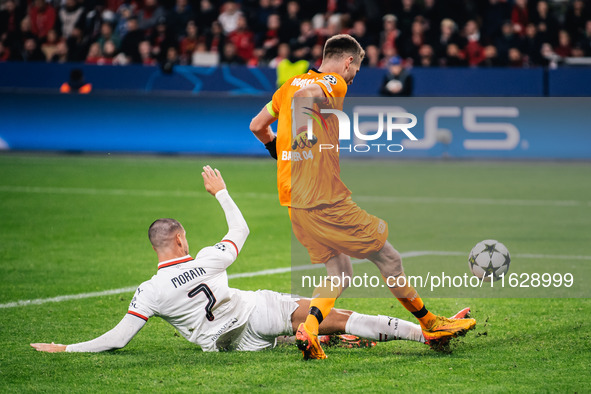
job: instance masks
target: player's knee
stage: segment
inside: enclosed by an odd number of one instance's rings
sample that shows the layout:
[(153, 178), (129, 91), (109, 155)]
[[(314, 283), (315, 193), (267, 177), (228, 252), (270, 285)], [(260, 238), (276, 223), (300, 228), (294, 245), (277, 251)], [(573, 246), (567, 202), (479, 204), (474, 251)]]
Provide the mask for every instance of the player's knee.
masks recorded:
[(399, 275), (403, 273), (402, 258), (400, 254), (397, 250), (392, 248), (391, 257), (390, 256), (392, 270), (394, 271), (394, 275)]
[(381, 250), (374, 255), (370, 257), (370, 260), (374, 262), (380, 270), (383, 276), (397, 276), (403, 273), (402, 259), (400, 254), (392, 245), (387, 242)]

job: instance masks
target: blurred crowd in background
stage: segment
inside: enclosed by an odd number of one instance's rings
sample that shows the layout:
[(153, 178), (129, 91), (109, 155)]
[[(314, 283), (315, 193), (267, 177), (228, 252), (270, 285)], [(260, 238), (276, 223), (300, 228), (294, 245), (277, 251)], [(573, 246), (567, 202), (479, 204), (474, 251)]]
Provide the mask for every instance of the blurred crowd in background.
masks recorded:
[(366, 50), (365, 66), (386, 67), (393, 64), (408, 67), (522, 67), (545, 66), (564, 58), (591, 56), (591, 6), (584, 0), (304, 0), (297, 1), (265, 0), (221, 1), (207, 0), (1, 0), (0, 23), (0, 61), (79, 62), (90, 64), (200, 65), (209, 66), (222, 64), (277, 67), (285, 58), (289, 67), (298, 64), (301, 69), (320, 64), (324, 41), (333, 34), (348, 33), (354, 36)]

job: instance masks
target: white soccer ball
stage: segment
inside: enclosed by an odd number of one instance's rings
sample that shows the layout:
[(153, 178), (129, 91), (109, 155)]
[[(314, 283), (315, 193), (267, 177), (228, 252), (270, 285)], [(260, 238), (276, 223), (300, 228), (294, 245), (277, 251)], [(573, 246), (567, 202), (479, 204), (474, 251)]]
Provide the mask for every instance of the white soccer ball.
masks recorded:
[(491, 282), (491, 274), (494, 281), (500, 279), (501, 275), (507, 273), (510, 265), (510, 255), (508, 249), (501, 243), (495, 240), (484, 240), (475, 245), (471, 251), (469, 257), (469, 267), (473, 275), (487, 282)]

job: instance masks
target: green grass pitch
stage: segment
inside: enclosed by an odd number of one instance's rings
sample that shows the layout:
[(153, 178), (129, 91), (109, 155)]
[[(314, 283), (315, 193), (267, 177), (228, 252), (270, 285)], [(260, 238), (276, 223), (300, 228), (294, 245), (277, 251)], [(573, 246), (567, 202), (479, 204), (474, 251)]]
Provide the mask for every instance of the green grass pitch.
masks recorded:
[[(101, 354), (44, 354), (33, 351), (29, 342), (73, 343), (94, 338), (112, 328), (126, 312), (132, 292), (113, 295), (33, 305), (0, 308), (0, 386), (3, 391), (115, 392), (124, 391), (306, 391), (528, 391), (586, 392), (591, 386), (591, 301), (587, 298), (426, 298), (427, 308), (446, 316), (469, 304), (479, 325), (458, 342), (453, 354), (436, 354), (422, 344), (397, 341), (379, 344), (373, 349), (328, 349), (328, 360), (304, 362), (296, 348), (285, 346), (257, 353), (204, 353), (181, 337), (165, 322), (154, 317), (125, 349)], [(240, 257), (228, 271), (232, 274), (290, 266), (290, 225), (286, 210), (277, 204), (274, 164), (270, 159), (179, 157), (68, 156), (7, 154), (0, 156), (0, 304), (129, 287), (148, 279), (155, 272), (157, 261), (147, 239), (147, 226), (158, 217), (175, 217), (186, 227), (192, 254), (226, 234), (225, 220), (217, 202), (203, 190), (199, 168), (208, 163), (222, 170), (230, 192), (250, 225), (251, 234)], [(403, 261), (409, 274), (437, 260), (466, 273), (468, 252), (480, 239), (497, 238), (506, 244), (514, 257), (510, 271), (518, 272), (521, 267), (550, 269), (580, 264), (583, 274), (574, 279), (586, 285), (585, 265), (591, 265), (591, 166), (587, 163), (563, 163), (372, 161), (343, 162), (343, 176), (364, 209), (388, 218), (391, 242), (402, 252), (425, 251), (465, 252), (465, 256), (420, 256)], [(392, 297), (339, 299), (337, 306), (367, 313), (392, 315), (412, 321), (413, 317)], [(232, 279), (229, 284), (240, 289), (290, 291), (290, 273)], [(372, 202), (375, 195), (393, 198), (385, 204)], [(518, 257), (530, 254), (545, 255), (544, 259)], [(561, 256), (559, 261), (546, 256)]]

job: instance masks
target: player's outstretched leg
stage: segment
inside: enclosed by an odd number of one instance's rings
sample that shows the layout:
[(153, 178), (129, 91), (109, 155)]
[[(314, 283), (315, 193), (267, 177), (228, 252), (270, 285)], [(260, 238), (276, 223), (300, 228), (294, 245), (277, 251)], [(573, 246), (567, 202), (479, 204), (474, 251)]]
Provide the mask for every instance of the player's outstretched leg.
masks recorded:
[(340, 294), (341, 290), (340, 286), (335, 288), (331, 280), (327, 279), (322, 287), (320, 286), (315, 289), (310, 303), (308, 314), (304, 323), (299, 324), (296, 334), (296, 345), (302, 352), (304, 359), (325, 359), (326, 356), (321, 346), (318, 338), (319, 330), (319, 326), (323, 321), (325, 316), (327, 316), (333, 308), (337, 298)]
[[(449, 344), (452, 337), (435, 337), (431, 339), (424, 338), (425, 333), (419, 325), (401, 319), (379, 315), (367, 315), (348, 310), (333, 309), (319, 327), (320, 337), (325, 336), (323, 343), (328, 344), (334, 335), (344, 333), (355, 336), (355, 340), (336, 338), (335, 342), (341, 346), (352, 347), (372, 347), (376, 341), (383, 342), (395, 340), (409, 340), (427, 344), (436, 351), (445, 351), (449, 348)], [(305, 331), (301, 333), (302, 323), (306, 316), (306, 311), (309, 307), (310, 299), (302, 299), (298, 301), (299, 306), (293, 313), (291, 317), (293, 330), (296, 334), (296, 343), (298, 335), (304, 342), (308, 337)], [(454, 319), (460, 319), (468, 316), (470, 308), (465, 308), (453, 316)], [(312, 354), (316, 351), (312, 349), (306, 358), (316, 358)]]
[(388, 241), (382, 249), (368, 257), (378, 267), (390, 290), (403, 306), (418, 319), (425, 336), (433, 340), (445, 337), (454, 337), (464, 334), (475, 327), (476, 323), (475, 319), (465, 319), (447, 318), (442, 316), (438, 316), (427, 310), (422, 300), (415, 289), (408, 282), (405, 277), (400, 254), (392, 246)]
[[(401, 319), (380, 315), (376, 316), (360, 314), (352, 311), (345, 327), (345, 333), (381, 342), (396, 340), (408, 340), (428, 344), (433, 350), (440, 351), (449, 351), (449, 343), (452, 337), (448, 336), (443, 338), (439, 337), (433, 338), (427, 337), (419, 325)], [(470, 308), (464, 308), (451, 318), (460, 319), (465, 317), (469, 314)], [(348, 311), (338, 310), (334, 312), (345, 313), (349, 313)]]
[[(309, 311), (304, 323), (300, 324), (296, 333), (296, 343), (298, 347), (302, 352), (305, 359), (324, 359), (326, 356), (318, 340), (319, 326), (332, 309), (343, 288), (340, 283), (338, 286), (329, 279), (327, 279), (322, 286), (317, 287), (314, 291), (310, 304)], [(343, 254), (330, 258), (325, 264), (328, 277), (337, 276), (339, 277), (352, 275), (352, 265), (349, 257)]]

